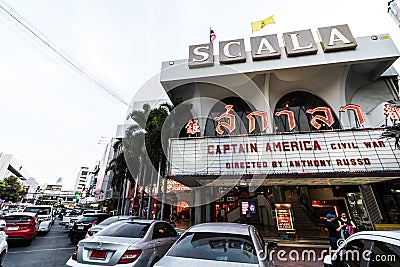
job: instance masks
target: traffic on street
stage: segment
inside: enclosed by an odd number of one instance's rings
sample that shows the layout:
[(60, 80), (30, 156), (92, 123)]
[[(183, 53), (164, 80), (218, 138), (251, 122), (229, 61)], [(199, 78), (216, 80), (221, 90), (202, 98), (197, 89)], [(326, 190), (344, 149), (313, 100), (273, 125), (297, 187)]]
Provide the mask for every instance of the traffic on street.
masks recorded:
[(0, 69), (1, 129), (0, 141), (0, 267), (325, 267), (400, 267), (400, 28), (400, 0), (376, 1), (274, 1), (255, 0), (248, 3), (239, 0), (223, 1), (102, 1), (0, 0)]
[(5, 261), (3, 265), (5, 267), (30, 267), (35, 266), (48, 267), (46, 266), (58, 267), (65, 266), (66, 261), (71, 257), (74, 245), (70, 243), (67, 231), (63, 226), (59, 225), (59, 219), (57, 219), (54, 224), (46, 235), (39, 234), (29, 247), (22, 242), (14, 241), (15, 242), (8, 241), (9, 247)]

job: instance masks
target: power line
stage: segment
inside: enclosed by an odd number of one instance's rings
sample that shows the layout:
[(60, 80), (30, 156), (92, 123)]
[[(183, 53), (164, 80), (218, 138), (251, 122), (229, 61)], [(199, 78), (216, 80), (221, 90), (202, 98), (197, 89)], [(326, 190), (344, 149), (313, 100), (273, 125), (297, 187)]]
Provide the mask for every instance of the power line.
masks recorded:
[(130, 105), (120, 96), (115, 92), (82, 68), (70, 57), (65, 53), (56, 48), (56, 46), (52, 44), (41, 34), (36, 30), (25, 20), (13, 10), (4, 3), (0, 1), (0, 9), (7, 13), (12, 19), (29, 32), (40, 41), (53, 52), (57, 55), (74, 70), (81, 75), (91, 82), (98, 86), (119, 101), (128, 106)]

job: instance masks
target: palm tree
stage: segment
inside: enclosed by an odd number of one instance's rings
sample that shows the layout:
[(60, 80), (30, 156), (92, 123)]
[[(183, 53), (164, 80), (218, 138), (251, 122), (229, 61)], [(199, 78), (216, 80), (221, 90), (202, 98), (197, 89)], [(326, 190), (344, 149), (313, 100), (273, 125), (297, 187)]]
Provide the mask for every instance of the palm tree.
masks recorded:
[[(162, 103), (159, 107), (151, 109), (149, 104), (143, 105), (143, 110), (134, 110), (128, 115), (128, 119), (134, 122), (126, 129), (125, 136), (122, 142), (123, 144), (123, 150), (126, 162), (132, 177), (137, 177), (136, 185), (140, 185), (144, 189), (147, 185), (150, 188), (148, 206), (151, 207), (151, 194), (153, 187), (153, 175), (157, 172), (160, 177), (164, 177), (166, 168), (166, 156), (163, 149), (167, 144), (169, 138), (162, 138), (162, 131), (165, 120), (170, 115), (174, 108), (182, 100), (174, 100), (173, 104), (167, 103)], [(139, 215), (142, 215), (144, 195), (143, 189), (141, 196)], [(175, 125), (168, 125), (172, 129)], [(150, 179), (145, 180), (149, 175)]]
[(118, 139), (113, 145), (114, 153), (114, 158), (110, 162), (105, 172), (112, 172), (111, 187), (115, 190), (119, 191), (119, 195), (117, 213), (120, 214), (122, 213), (122, 200), (124, 196), (125, 192), (124, 188), (127, 181), (134, 182), (134, 180), (131, 174), (128, 169), (124, 154), (124, 150), (122, 144), (122, 139)]

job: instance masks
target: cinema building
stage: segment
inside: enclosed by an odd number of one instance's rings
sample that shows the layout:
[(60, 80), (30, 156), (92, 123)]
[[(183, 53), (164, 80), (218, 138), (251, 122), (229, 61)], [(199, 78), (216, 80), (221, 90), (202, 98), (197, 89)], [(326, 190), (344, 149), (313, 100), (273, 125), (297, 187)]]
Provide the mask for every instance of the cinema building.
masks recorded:
[[(162, 64), (161, 84), (171, 99), (181, 99), (183, 107), (176, 123), (182, 131), (169, 141), (169, 178), (186, 186), (189, 197), (185, 199), (184, 192), (175, 196), (177, 203), (188, 202), (187, 215), (194, 223), (217, 221), (249, 222), (268, 230), (271, 235), (278, 234), (286, 229), (295, 233), (297, 237), (324, 234), (322, 223), (327, 213), (348, 212), (360, 230), (376, 229), (385, 225), (393, 227), (400, 223), (400, 151), (395, 138), (389, 138), (388, 130), (400, 117), (399, 93), (398, 76), (392, 65), (400, 55), (390, 36), (385, 34), (354, 38), (347, 24), (320, 28), (315, 32), (308, 30), (252, 37), (249, 46), (241, 39), (189, 46), (189, 59), (169, 61)], [(279, 207), (289, 209), (290, 213), (286, 221), (279, 221)], [(251, 218), (246, 217), (247, 207), (251, 207)]]

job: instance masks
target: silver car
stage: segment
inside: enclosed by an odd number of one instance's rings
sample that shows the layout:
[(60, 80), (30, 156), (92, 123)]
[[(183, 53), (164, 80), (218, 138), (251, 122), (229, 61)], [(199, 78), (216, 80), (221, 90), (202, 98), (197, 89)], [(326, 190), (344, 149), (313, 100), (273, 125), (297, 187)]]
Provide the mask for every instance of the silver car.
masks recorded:
[(143, 220), (132, 220), (113, 223), (102, 230), (95, 235), (85, 239), (81, 240), (75, 248), (73, 254), (66, 264), (66, 266), (77, 267), (89, 266), (93, 267), (98, 266), (125, 266), (123, 267), (138, 266), (149, 267), (154, 265), (168, 250), (176, 240), (178, 235), (174, 228), (168, 223), (163, 221)]
[(274, 242), (270, 242), (266, 247), (263, 240), (254, 226), (234, 223), (203, 223), (189, 228), (184, 234), (171, 248), (163, 258), (155, 264), (155, 267), (187, 267), (230, 266), (228, 267), (272, 266), (273, 262), (268, 261), (268, 249), (276, 249), (278, 245)]
[(85, 238), (92, 236), (100, 231), (109, 225), (115, 222), (127, 220), (139, 219), (139, 217), (137, 216), (123, 215), (119, 215), (121, 216), (113, 216), (109, 218), (106, 219), (100, 223), (89, 228)]

